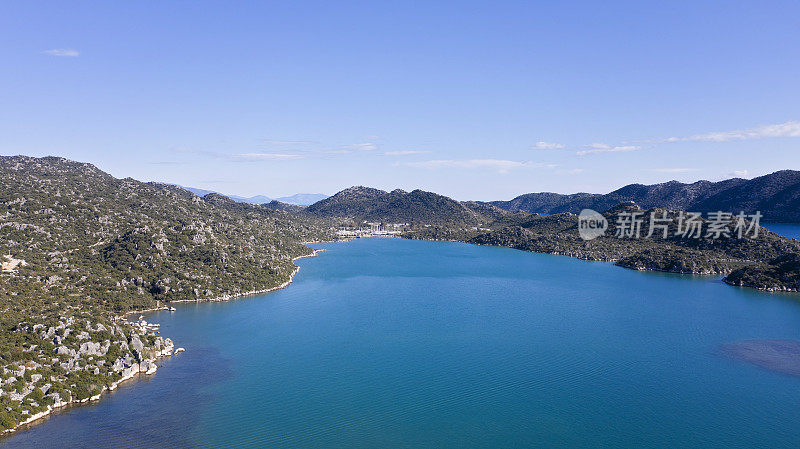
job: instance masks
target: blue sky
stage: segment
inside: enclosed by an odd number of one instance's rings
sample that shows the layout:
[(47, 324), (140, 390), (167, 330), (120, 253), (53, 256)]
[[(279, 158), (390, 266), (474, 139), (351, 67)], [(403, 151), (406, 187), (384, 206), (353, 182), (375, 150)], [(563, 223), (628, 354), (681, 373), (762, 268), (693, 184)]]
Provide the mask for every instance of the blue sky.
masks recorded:
[(300, 192), (333, 193), (350, 185), (431, 190), (461, 199), (507, 199), (527, 191), (605, 192), (626, 184), (757, 176), (781, 169), (800, 169), (800, 2), (468, 2), (264, 2), (3, 2), (0, 6), (0, 154), (55, 155), (92, 163), (116, 176), (176, 183), (234, 194), (279, 196)]

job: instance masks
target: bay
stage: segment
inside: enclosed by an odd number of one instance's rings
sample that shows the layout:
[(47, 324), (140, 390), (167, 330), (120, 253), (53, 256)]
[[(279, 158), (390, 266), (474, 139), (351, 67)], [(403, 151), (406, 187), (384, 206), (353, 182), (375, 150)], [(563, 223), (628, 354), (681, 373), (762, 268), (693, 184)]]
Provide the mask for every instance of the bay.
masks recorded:
[(73, 407), (1, 442), (8, 447), (627, 447), (796, 447), (800, 434), (800, 379), (726, 357), (719, 348), (729, 343), (754, 339), (800, 340), (800, 302), (797, 295), (764, 293), (724, 285), (718, 278), (635, 272), (604, 263), (457, 243), (371, 238), (315, 246), (325, 250), (317, 257), (298, 260), (301, 270), (290, 287), (265, 295), (221, 303), (182, 304), (175, 313), (159, 312), (146, 317), (188, 351), (163, 361), (156, 374), (127, 384), (95, 405)]

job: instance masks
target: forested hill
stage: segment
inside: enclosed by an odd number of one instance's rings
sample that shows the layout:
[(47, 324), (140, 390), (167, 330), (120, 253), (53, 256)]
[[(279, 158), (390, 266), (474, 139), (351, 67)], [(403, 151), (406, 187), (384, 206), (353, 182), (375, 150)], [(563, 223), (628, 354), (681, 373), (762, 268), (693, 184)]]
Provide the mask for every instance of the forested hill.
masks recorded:
[(578, 213), (583, 209), (592, 209), (602, 212), (624, 201), (632, 201), (646, 208), (661, 207), (669, 209), (702, 212), (722, 211), (733, 212), (745, 211), (749, 213), (760, 211), (766, 221), (800, 222), (800, 171), (785, 170), (748, 180), (735, 178), (717, 182), (703, 181), (687, 184), (674, 181), (653, 185), (631, 184), (606, 194), (577, 193), (567, 195), (547, 192), (525, 194), (508, 201), (495, 201), (490, 204), (512, 211), (525, 211), (533, 213), (551, 214), (565, 212)]
[(460, 202), (435, 193), (418, 190), (408, 192), (398, 189), (390, 192), (362, 186), (356, 186), (344, 190), (330, 197), (313, 204), (306, 209), (307, 213), (315, 217), (344, 218), (358, 222), (367, 221), (399, 223), (408, 223), (412, 225), (453, 224), (476, 226), (495, 221), (500, 217), (513, 214), (491, 205), (471, 202)]

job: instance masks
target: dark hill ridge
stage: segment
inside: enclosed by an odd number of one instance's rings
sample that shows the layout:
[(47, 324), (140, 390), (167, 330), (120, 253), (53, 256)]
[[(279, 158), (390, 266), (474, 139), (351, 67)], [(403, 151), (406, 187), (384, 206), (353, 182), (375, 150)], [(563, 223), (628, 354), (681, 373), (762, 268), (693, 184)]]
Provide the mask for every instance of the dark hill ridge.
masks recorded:
[(353, 220), (357, 222), (368, 221), (399, 223), (409, 223), (413, 225), (423, 225), (453, 223), (475, 226), (495, 220), (492, 215), (509, 214), (501, 209), (476, 203), (462, 203), (441, 195), (420, 190), (409, 192), (397, 189), (390, 192), (362, 186), (354, 186), (307, 207), (306, 212), (317, 217), (342, 218)]
[(676, 210), (685, 210), (699, 212), (723, 211), (735, 213), (741, 211), (752, 213), (759, 211), (763, 214), (765, 221), (788, 222), (800, 222), (800, 171), (785, 170), (748, 180), (739, 178), (734, 178), (718, 182), (700, 181), (688, 184), (675, 181), (651, 185), (634, 184), (628, 185), (607, 194), (578, 193), (566, 195), (548, 192), (523, 194), (509, 201), (495, 201), (490, 204), (512, 211), (525, 211), (533, 213), (551, 214), (565, 212), (578, 213), (585, 208), (604, 211), (623, 201), (633, 201), (645, 208), (660, 207)]
[(723, 280), (732, 285), (752, 287), (768, 291), (800, 291), (800, 254), (792, 252), (774, 258), (766, 262), (759, 262), (755, 264), (746, 266), (734, 271)]

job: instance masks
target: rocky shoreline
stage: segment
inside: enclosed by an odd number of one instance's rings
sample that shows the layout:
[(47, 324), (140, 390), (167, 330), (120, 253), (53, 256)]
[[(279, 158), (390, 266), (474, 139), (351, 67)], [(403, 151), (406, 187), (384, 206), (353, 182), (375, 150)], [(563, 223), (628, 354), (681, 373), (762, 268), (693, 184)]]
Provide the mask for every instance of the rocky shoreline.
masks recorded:
[(169, 342), (169, 346), (165, 348), (152, 359), (146, 359), (139, 363), (135, 363), (128, 367), (123, 369), (121, 378), (113, 382), (107, 386), (103, 386), (100, 392), (88, 398), (80, 399), (70, 397), (68, 400), (57, 401), (50, 405), (43, 411), (32, 415), (12, 428), (3, 430), (0, 435), (7, 436), (18, 431), (23, 430), (35, 422), (47, 417), (55, 411), (71, 405), (81, 404), (98, 401), (102, 398), (103, 394), (116, 390), (119, 385), (140, 375), (152, 375), (156, 373), (157, 369), (156, 360), (173, 355), (183, 351), (177, 351), (173, 352), (174, 346), (170, 339), (165, 340)]
[[(104, 394), (116, 390), (120, 384), (133, 379), (141, 375), (152, 375), (156, 373), (157, 367), (156, 361), (165, 357), (169, 357), (184, 351), (184, 348), (176, 348), (171, 339), (158, 337), (159, 341), (163, 341), (163, 346), (149, 353), (150, 357), (132, 361), (117, 371), (121, 378), (102, 386), (96, 394), (80, 399), (71, 395), (65, 399), (58, 397), (42, 411), (32, 414), (12, 427), (1, 431), (0, 435), (6, 436), (24, 429), (40, 420), (45, 418), (55, 411), (71, 405), (83, 404), (100, 400)], [(128, 316), (164, 310), (170, 310), (170, 306), (159, 306), (154, 308), (130, 311), (114, 319), (118, 321), (125, 321), (126, 325), (131, 326), (131, 335), (153, 335), (158, 326), (142, 320), (136, 321), (129, 321)], [(172, 301), (175, 302), (221, 302), (251, 296), (259, 295), (285, 288), (291, 284), (300, 267), (296, 266), (288, 280), (275, 287), (233, 295), (225, 295), (214, 298), (191, 301)], [(143, 353), (145, 349), (139, 338), (131, 337), (131, 343), (136, 354)], [(299, 256), (292, 259), (293, 261), (307, 257), (314, 257), (324, 249), (314, 249), (310, 254)], [(0, 386), (4, 382), (0, 380)]]
[[(106, 326), (99, 323), (94, 326), (88, 320), (86, 326), (91, 332), (80, 331), (78, 338), (83, 341), (77, 351), (66, 346), (72, 330), (77, 327), (77, 320), (67, 318), (57, 327), (34, 326), (34, 332), (39, 332), (45, 340), (52, 338), (59, 345), (54, 351), (59, 357), (52, 358), (52, 367), (62, 360), (59, 366), (63, 374), (53, 374), (47, 377), (29, 373), (38, 370), (43, 366), (35, 362), (29, 362), (20, 366), (2, 367), (3, 378), (1, 383), (8, 391), (0, 389), (0, 394), (22, 401), (29, 401), (35, 413), (29, 413), (29, 408), (24, 408), (21, 414), (24, 418), (11, 427), (4, 429), (0, 434), (6, 436), (46, 417), (54, 411), (72, 404), (88, 403), (99, 400), (104, 393), (115, 390), (120, 384), (140, 374), (151, 375), (157, 371), (157, 359), (174, 355), (175, 349), (172, 340), (155, 335), (153, 327), (145, 322), (117, 322)], [(99, 385), (102, 381), (92, 380), (89, 386), (83, 387), (84, 394), (78, 394), (77, 384), (70, 384), (71, 374), (93, 371), (95, 376), (100, 375), (101, 367), (107, 378), (111, 377), (116, 379)], [(109, 334), (116, 337), (114, 341), (106, 340), (103, 344), (91, 341), (93, 336)], [(46, 401), (45, 405), (38, 404)]]

